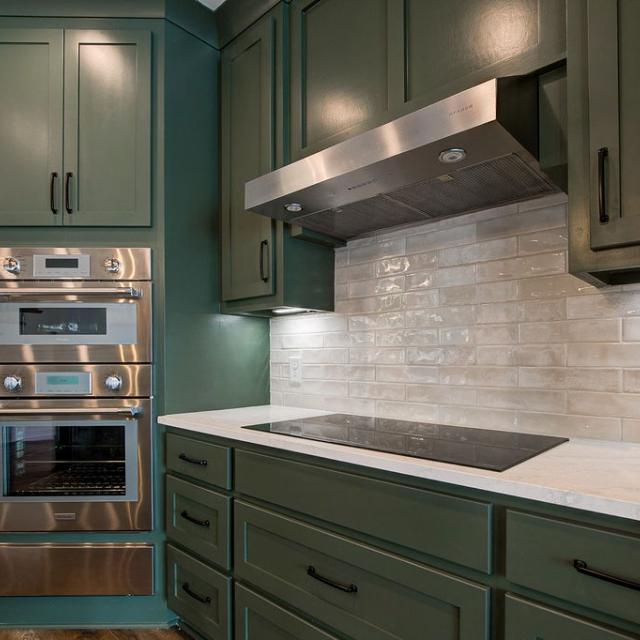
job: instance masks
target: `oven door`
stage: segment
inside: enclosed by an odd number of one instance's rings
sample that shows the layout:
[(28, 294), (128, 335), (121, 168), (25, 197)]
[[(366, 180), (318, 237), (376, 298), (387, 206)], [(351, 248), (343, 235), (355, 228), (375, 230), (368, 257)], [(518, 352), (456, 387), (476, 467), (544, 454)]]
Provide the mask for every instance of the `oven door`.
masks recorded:
[(103, 363), (128, 362), (151, 362), (151, 283), (120, 283), (116, 286), (97, 286), (84, 283), (47, 283), (36, 286), (24, 282), (16, 283), (11, 282), (0, 288), (0, 361), (7, 362)]
[(19, 400), (0, 403), (0, 531), (103, 530), (150, 530), (150, 400), (87, 400)]

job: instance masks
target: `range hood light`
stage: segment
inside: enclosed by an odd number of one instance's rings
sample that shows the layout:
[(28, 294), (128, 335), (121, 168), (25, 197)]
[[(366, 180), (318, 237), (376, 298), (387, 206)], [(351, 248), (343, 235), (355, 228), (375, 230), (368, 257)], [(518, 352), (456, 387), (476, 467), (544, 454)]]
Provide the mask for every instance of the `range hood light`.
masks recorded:
[(439, 157), (439, 161), (447, 164), (456, 163), (462, 161), (466, 156), (466, 151), (461, 148), (450, 148), (440, 152)]
[(284, 205), (285, 210), (290, 213), (297, 213), (302, 212), (303, 208), (301, 204), (296, 202), (291, 202), (293, 203), (288, 203)]
[(294, 307), (279, 307), (272, 310), (274, 314), (283, 315), (305, 313), (309, 313), (314, 310), (304, 308)]

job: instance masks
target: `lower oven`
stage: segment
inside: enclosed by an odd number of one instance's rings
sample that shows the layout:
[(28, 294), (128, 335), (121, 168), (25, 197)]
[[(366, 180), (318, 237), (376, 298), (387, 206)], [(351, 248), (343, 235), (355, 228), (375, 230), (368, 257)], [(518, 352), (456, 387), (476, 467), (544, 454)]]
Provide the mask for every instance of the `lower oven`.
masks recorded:
[[(150, 397), (112, 397), (122, 392), (112, 388), (120, 381), (119, 388), (141, 391), (150, 388), (150, 369), (148, 365), (106, 366), (47, 367), (46, 366), (0, 367), (0, 380), (4, 380), (4, 394), (20, 392), (27, 394), (45, 393), (71, 396), (82, 392), (92, 397), (0, 398), (0, 531), (110, 531), (149, 530), (151, 526), (151, 431), (152, 401)], [(15, 387), (11, 393), (5, 387)]]

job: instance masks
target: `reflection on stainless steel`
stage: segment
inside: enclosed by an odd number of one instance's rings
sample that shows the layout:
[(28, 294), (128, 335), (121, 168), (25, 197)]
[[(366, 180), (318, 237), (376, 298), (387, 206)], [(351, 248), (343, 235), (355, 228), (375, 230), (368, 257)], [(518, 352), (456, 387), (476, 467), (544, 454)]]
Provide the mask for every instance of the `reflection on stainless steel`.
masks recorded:
[(95, 543), (87, 544), (34, 544), (2, 543), (0, 547), (0, 565), (2, 569), (2, 579), (0, 583), (0, 596), (66, 596), (153, 595), (153, 546), (148, 544)]
[[(489, 81), (404, 116), (250, 181), (245, 184), (245, 209), (345, 239), (382, 228), (459, 214), (489, 206), (531, 198), (559, 190), (541, 170), (538, 161), (538, 82), (534, 76)], [(441, 163), (441, 152), (452, 149), (459, 151), (455, 165)]]

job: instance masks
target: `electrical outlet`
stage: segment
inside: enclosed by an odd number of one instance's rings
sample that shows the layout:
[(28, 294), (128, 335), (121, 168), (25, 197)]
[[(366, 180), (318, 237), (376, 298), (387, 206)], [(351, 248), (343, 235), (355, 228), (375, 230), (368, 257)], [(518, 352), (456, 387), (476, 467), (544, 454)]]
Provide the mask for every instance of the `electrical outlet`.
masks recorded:
[(289, 357), (289, 381), (290, 385), (295, 386), (300, 386), (302, 379), (302, 372), (301, 357)]

